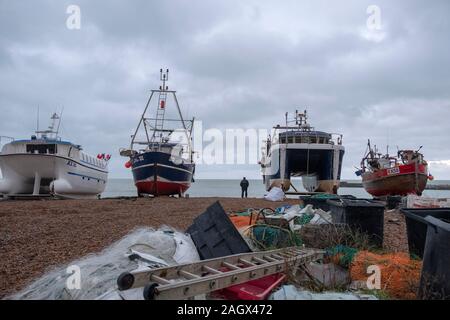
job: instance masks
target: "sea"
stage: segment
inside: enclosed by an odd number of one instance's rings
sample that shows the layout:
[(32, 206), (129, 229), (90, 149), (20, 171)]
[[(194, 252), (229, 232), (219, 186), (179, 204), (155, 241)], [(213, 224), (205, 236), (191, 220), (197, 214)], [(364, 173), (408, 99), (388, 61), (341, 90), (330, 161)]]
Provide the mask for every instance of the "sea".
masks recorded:
[[(186, 193), (191, 197), (241, 197), (240, 180), (223, 180), (205, 179), (203, 180), (196, 180), (191, 186)], [(137, 196), (136, 189), (132, 179), (109, 179), (105, 191), (102, 195), (102, 198), (121, 197), (132, 197)], [(262, 198), (266, 192), (265, 186), (261, 180), (249, 180), (248, 197), (255, 198)], [(359, 198), (373, 198), (362, 188), (339, 188), (338, 194), (343, 195), (352, 195)], [(423, 196), (439, 198), (450, 198), (450, 190), (425, 190)], [(450, 185), (450, 180), (436, 180), (428, 184), (446, 184)], [(301, 186), (301, 180), (293, 182), (298, 191), (305, 191)], [(351, 182), (358, 182), (354, 180), (345, 180)]]

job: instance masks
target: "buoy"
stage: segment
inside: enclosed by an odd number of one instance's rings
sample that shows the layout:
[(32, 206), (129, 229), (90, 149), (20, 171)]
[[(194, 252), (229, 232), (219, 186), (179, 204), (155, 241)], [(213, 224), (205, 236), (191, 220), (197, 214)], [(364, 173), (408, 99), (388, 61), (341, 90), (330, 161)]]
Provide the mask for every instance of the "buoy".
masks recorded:
[(98, 159), (101, 159), (102, 157), (101, 153), (100, 155), (99, 153), (97, 156)]
[(428, 177), (429, 180), (432, 181), (434, 180), (434, 176), (430, 174)]
[(160, 104), (160, 108), (163, 109), (165, 108), (165, 101), (163, 100), (161, 100)]
[(108, 153), (105, 157), (105, 160), (108, 161), (111, 159), (111, 155), (109, 154)]
[(131, 161), (129, 161), (125, 163), (125, 166), (127, 169), (130, 168), (132, 164), (131, 165)]

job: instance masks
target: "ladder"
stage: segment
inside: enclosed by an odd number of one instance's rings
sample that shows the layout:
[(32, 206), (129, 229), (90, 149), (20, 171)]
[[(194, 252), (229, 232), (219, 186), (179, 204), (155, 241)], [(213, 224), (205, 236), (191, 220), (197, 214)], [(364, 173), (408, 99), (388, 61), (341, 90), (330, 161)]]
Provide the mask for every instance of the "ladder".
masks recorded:
[(292, 247), (283, 249), (268, 251), (239, 254), (192, 263), (147, 270), (140, 270), (122, 273), (117, 280), (118, 287), (120, 291), (144, 287), (143, 295), (146, 300), (177, 300), (190, 298), (200, 294), (204, 294), (281, 272), (295, 271), (300, 266), (323, 258), (324, 251), (313, 249), (306, 249), (298, 247)]
[(165, 111), (166, 109), (167, 96), (167, 92), (165, 91), (160, 91), (159, 94), (158, 102), (158, 106), (156, 112), (155, 120), (154, 129), (151, 141), (154, 142), (158, 138), (157, 135), (158, 133), (162, 133), (163, 131)]

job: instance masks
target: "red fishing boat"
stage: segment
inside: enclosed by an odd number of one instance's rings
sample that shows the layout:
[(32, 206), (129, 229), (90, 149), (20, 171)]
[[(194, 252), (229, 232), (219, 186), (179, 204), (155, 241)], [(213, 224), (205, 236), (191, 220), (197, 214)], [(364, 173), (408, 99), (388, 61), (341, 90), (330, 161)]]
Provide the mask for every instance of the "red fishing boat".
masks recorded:
[(355, 173), (362, 178), (362, 183), (365, 190), (372, 195), (377, 197), (388, 196), (405, 196), (409, 194), (421, 195), (426, 186), (427, 182), (432, 177), (428, 175), (427, 163), (424, 159), (422, 154), (419, 152), (422, 147), (417, 151), (409, 150), (399, 150), (396, 157), (391, 156), (387, 153), (383, 155), (372, 148), (369, 140), (367, 151), (361, 163), (361, 169)]

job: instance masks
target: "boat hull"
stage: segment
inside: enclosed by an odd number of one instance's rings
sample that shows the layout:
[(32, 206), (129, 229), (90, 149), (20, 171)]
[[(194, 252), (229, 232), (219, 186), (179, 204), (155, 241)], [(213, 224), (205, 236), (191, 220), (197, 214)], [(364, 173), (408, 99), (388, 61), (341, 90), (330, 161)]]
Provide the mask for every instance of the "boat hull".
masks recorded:
[(426, 165), (418, 165), (417, 168), (414, 164), (410, 164), (392, 168), (379, 170), (375, 172), (362, 173), (362, 180), (363, 186), (368, 193), (376, 197), (387, 196), (405, 196), (409, 194), (414, 194), (421, 195), (426, 186), (428, 180), (427, 167)]
[(19, 195), (23, 194), (34, 195), (52, 195), (63, 198), (95, 198), (103, 192), (105, 188), (107, 180), (108, 172), (103, 170), (97, 170), (74, 159), (55, 155), (45, 154), (2, 154), (0, 157), (0, 167), (2, 174), (2, 179), (0, 179), (0, 193), (7, 195)]
[(174, 158), (169, 154), (162, 152), (153, 151), (139, 154), (131, 158), (134, 182), (137, 189), (138, 195), (147, 194), (155, 196), (182, 195), (188, 190), (192, 182), (195, 169), (195, 164), (186, 161), (179, 158)]
[(270, 158), (267, 162), (271, 164), (263, 167), (263, 179), (266, 185), (266, 191), (275, 186), (288, 190), (291, 188), (291, 177), (302, 177), (303, 187), (310, 192), (317, 192), (336, 193), (339, 187), (343, 159), (345, 151), (344, 147), (339, 145), (317, 144), (295, 144), (287, 146), (282, 145), (272, 149)]

